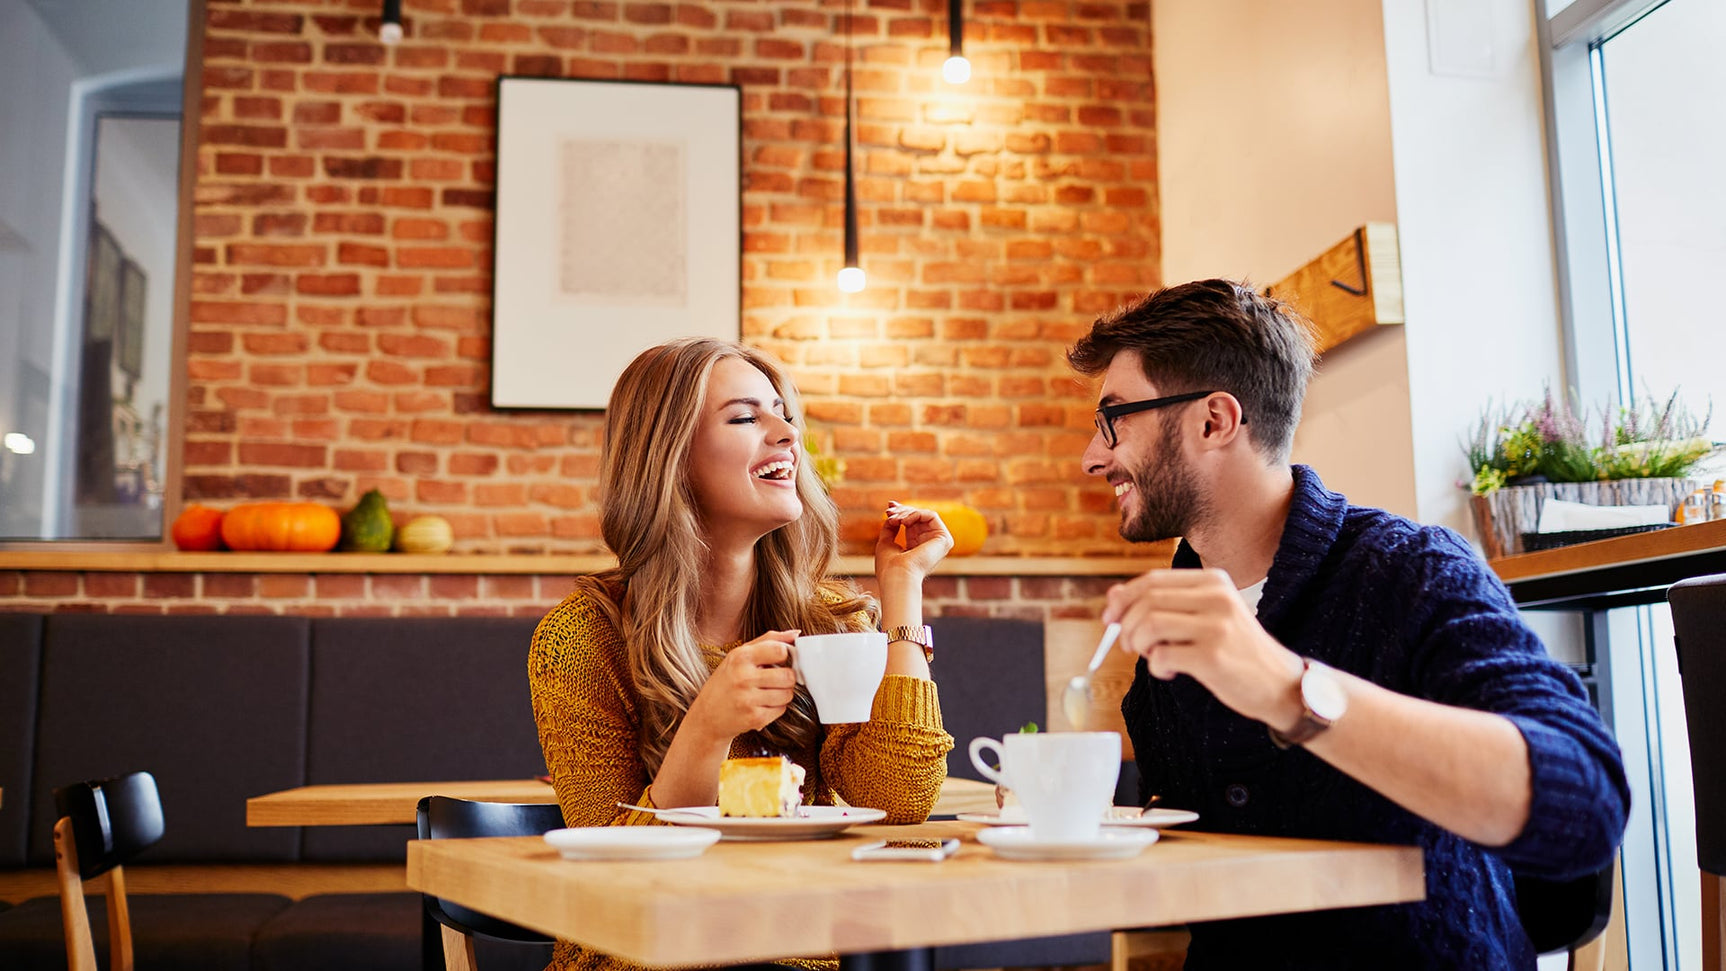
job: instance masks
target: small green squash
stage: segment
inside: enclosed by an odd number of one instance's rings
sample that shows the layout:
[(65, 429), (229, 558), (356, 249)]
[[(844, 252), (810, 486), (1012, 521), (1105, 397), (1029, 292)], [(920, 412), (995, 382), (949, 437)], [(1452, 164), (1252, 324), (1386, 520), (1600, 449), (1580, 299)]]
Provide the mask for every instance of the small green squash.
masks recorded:
[(345, 551), (368, 552), (386, 552), (390, 549), (394, 532), (394, 525), (384, 496), (378, 489), (372, 489), (363, 495), (357, 505), (342, 518), (340, 548)]

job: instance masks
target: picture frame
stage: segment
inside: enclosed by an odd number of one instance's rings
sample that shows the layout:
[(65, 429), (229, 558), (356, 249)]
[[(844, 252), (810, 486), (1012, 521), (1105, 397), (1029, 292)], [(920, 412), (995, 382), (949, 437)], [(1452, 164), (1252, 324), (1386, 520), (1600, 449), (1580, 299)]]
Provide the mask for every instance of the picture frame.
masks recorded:
[(741, 93), (738, 86), (515, 77), (498, 80), (498, 146), (493, 288), (492, 405), (497, 408), (604, 409), (619, 374), (642, 350), (675, 337), (706, 336), (736, 340), (741, 327)]
[(135, 380), (141, 378), (146, 324), (146, 304), (147, 274), (138, 262), (128, 257), (122, 261), (120, 277), (118, 322), (115, 335), (115, 362), (121, 370)]
[(90, 230), (87, 278), (86, 309), (83, 344), (110, 342), (114, 339), (121, 310), (121, 268), (125, 256), (113, 234), (101, 222), (93, 221)]

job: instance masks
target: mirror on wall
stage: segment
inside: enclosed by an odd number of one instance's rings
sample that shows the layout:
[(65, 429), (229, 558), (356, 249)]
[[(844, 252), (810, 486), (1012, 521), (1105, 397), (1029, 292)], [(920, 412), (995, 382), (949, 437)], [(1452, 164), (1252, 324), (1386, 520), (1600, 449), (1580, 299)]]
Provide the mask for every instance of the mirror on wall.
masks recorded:
[(183, 83), (187, 50), (188, 0), (0, 0), (0, 173), (0, 335), (0, 540), (160, 541), (168, 476), (181, 170)]

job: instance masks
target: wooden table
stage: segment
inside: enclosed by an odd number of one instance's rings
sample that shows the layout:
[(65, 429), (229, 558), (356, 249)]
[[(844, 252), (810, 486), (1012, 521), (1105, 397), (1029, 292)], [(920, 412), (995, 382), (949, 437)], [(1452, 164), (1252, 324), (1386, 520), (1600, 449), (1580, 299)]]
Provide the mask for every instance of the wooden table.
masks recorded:
[[(548, 803), (556, 801), (552, 786), (535, 779), (515, 780), (319, 785), (305, 786), (271, 793), (246, 800), (248, 827), (411, 824), (415, 821), (418, 799), (434, 794), (487, 802)], [(944, 782), (934, 814), (995, 810), (993, 785), (949, 776)]]
[(556, 794), (550, 784), (534, 779), (509, 780), (311, 785), (271, 793), (246, 800), (248, 827), (293, 826), (410, 824), (416, 821), (416, 807), (420, 798), (435, 794), (485, 802), (554, 803)]
[[(695, 859), (651, 862), (568, 862), (537, 838), (412, 841), (408, 848), (408, 886), (483, 912), (644, 964), (736, 963), (796, 955), (842, 954), (842, 965), (880, 967), (882, 961), (912, 968), (936, 945), (1183, 923), (1193, 921), (1414, 901), (1424, 898), (1423, 858), (1418, 848), (1171, 831), (1133, 860), (1019, 863), (1001, 860), (974, 839), (975, 823), (935, 822), (909, 827), (859, 826), (835, 839), (769, 843), (720, 842)], [(860, 842), (888, 836), (961, 836), (966, 840), (957, 856), (943, 863), (855, 863), (848, 856)]]

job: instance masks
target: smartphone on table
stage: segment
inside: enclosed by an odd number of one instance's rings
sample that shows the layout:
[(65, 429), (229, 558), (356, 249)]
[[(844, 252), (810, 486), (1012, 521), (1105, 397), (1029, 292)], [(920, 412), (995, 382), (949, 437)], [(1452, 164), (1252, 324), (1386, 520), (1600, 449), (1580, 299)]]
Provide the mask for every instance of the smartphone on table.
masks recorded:
[(915, 861), (938, 862), (956, 853), (960, 845), (960, 840), (956, 838), (899, 838), (882, 840), (861, 845), (852, 852), (852, 859), (862, 861)]

